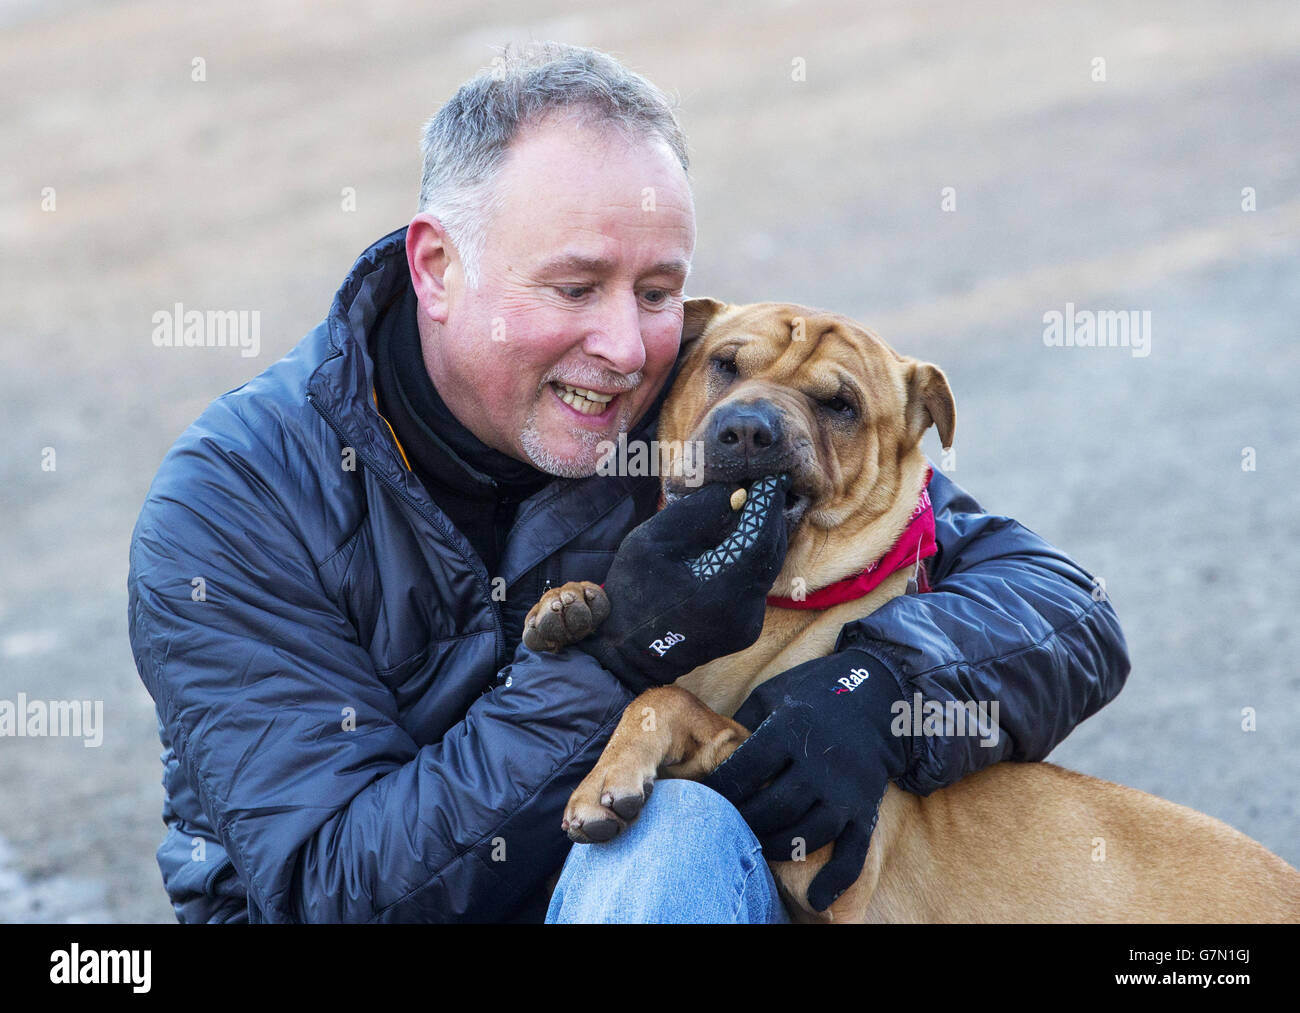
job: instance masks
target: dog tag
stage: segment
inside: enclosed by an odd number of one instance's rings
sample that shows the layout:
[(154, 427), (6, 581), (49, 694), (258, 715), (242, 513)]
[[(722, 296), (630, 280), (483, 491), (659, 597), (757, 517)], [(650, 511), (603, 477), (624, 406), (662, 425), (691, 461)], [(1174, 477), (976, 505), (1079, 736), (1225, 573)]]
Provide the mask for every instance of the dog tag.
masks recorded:
[(744, 487), (740, 487), (731, 494), (730, 501), (730, 506), (733, 511), (739, 511), (744, 505), (747, 498), (747, 491)]
[(905, 591), (905, 594), (915, 594), (919, 593), (918, 583), (915, 577), (911, 577), (907, 583)]

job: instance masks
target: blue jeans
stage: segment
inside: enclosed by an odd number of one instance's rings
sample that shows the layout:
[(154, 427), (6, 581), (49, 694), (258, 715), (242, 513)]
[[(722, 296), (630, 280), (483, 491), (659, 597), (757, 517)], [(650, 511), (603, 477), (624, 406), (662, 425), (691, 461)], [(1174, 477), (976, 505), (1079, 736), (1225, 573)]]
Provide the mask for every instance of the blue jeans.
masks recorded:
[(547, 923), (786, 923), (788, 919), (757, 840), (738, 812), (724, 797), (696, 782), (674, 779), (659, 781), (639, 816), (612, 842), (573, 846), (565, 864), (546, 915)]

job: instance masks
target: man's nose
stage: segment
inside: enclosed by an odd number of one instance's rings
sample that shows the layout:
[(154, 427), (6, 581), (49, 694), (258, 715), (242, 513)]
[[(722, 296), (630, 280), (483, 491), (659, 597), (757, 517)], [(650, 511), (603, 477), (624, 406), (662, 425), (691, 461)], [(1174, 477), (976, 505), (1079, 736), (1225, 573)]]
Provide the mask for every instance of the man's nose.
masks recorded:
[(640, 311), (635, 296), (623, 298), (602, 300), (599, 316), (584, 342), (583, 349), (587, 354), (604, 360), (611, 369), (626, 375), (641, 370), (646, 363), (646, 350), (641, 330)]

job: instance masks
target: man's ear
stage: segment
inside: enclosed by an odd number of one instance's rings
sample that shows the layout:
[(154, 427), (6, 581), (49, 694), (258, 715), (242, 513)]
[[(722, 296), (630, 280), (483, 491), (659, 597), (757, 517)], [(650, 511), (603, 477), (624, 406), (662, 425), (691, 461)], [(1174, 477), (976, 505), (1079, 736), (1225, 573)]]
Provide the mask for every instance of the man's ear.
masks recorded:
[(685, 299), (682, 334), (679, 355), (687, 345), (700, 337), (717, 314), (728, 308), (728, 304), (706, 297)]
[(406, 238), (406, 249), (409, 271), (421, 310), (440, 323), (446, 323), (449, 299), (447, 290), (450, 271), (460, 272), (460, 262), (458, 254), (446, 231), (439, 220), (426, 213), (419, 213), (410, 221)]
[(918, 443), (931, 424), (937, 427), (942, 447), (946, 450), (951, 448), (955, 425), (955, 401), (946, 377), (938, 367), (931, 364), (914, 361), (908, 366), (908, 399), (906, 416), (909, 440)]

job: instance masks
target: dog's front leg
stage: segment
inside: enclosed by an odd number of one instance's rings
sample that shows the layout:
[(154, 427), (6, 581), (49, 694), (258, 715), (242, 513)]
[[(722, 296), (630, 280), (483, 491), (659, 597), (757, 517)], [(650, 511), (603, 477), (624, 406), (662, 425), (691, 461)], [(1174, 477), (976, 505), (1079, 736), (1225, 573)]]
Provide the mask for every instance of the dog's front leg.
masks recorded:
[(594, 843), (611, 840), (640, 812), (658, 776), (696, 780), (720, 765), (750, 733), (743, 726), (710, 710), (692, 693), (675, 685), (648, 690), (636, 698), (628, 707), (597, 764), (570, 797), (561, 827), (578, 843)]

